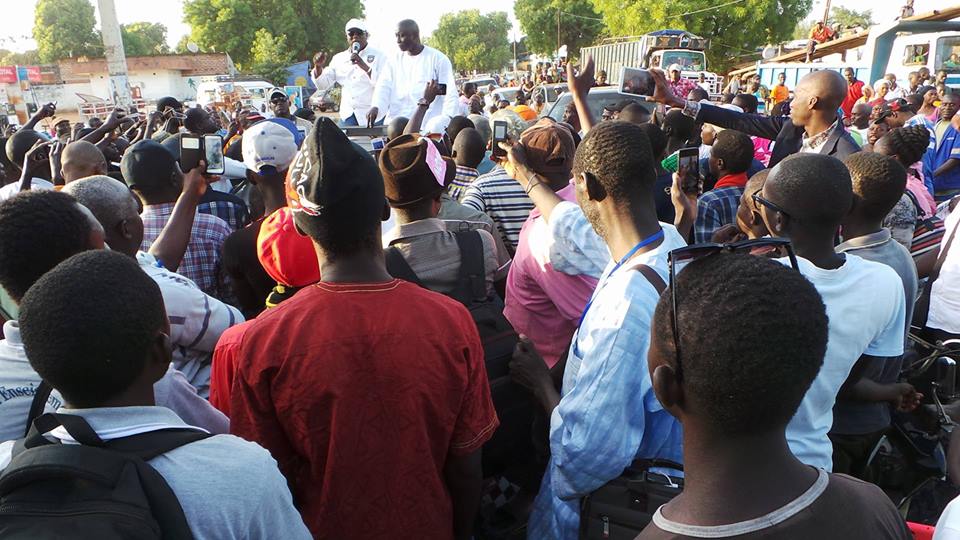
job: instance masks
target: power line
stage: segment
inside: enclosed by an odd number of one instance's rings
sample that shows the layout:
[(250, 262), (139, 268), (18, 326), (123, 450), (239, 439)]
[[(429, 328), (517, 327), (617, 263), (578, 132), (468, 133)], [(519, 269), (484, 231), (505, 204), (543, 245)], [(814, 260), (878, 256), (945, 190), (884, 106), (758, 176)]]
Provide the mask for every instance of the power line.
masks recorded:
[[(578, 18), (596, 21), (601, 21), (605, 20), (601, 18), (585, 16), (572, 13), (566, 12), (561, 11), (561, 14), (566, 16), (570, 16)], [(738, 0), (741, 1), (743, 0)]]
[(745, 0), (733, 0), (733, 1), (723, 4), (694, 11), (675, 15), (670, 16), (665, 18), (668, 19), (696, 14), (721, 8), (729, 6), (735, 4), (743, 2)]

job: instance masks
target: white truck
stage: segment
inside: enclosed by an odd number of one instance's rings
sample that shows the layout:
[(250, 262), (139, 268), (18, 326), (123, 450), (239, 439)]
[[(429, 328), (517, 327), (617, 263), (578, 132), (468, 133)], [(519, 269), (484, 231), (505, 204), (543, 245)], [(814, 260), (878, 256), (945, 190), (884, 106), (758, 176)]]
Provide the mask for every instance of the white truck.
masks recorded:
[(674, 63), (682, 67), (681, 76), (697, 83), (704, 83), (711, 98), (719, 98), (722, 90), (722, 77), (707, 70), (707, 62), (704, 51), (709, 47), (709, 40), (681, 30), (660, 30), (640, 36), (639, 40), (609, 43), (581, 48), (581, 60), (590, 55), (594, 60), (597, 72), (606, 71), (609, 84), (618, 85), (622, 67), (646, 68), (659, 68), (665, 71)]

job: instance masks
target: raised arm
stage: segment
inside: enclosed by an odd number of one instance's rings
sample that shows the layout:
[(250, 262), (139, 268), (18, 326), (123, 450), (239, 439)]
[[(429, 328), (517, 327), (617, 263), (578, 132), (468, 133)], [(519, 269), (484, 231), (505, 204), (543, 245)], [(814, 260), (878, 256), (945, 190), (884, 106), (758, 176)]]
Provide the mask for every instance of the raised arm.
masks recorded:
[(199, 203), (207, 188), (209, 180), (202, 173), (206, 166), (202, 160), (198, 167), (186, 173), (183, 180), (183, 190), (176, 202), (170, 218), (150, 247), (149, 252), (167, 269), (175, 272), (181, 263), (192, 234), (192, 228)]
[(658, 69), (651, 69), (650, 72), (655, 82), (655, 91), (650, 100), (681, 110), (686, 115), (695, 118), (698, 122), (713, 124), (728, 129), (732, 129), (771, 140), (775, 140), (786, 121), (785, 117), (771, 117), (753, 114), (740, 113), (719, 107), (688, 101), (682, 97), (674, 95), (663, 72)]
[(567, 63), (568, 89), (571, 94), (578, 113), (581, 129), (584, 135), (591, 129), (595, 123), (588, 106), (588, 94), (595, 81), (594, 76), (594, 62), (592, 56), (588, 55), (581, 69), (581, 73), (577, 76), (574, 75), (573, 67), (571, 63)]

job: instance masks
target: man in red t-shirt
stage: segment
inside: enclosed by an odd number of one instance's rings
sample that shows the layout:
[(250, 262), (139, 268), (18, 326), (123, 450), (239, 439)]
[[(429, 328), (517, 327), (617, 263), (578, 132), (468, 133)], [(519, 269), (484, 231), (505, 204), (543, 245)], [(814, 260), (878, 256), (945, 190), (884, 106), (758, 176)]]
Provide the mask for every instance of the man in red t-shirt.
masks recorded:
[(473, 320), (461, 303), (389, 276), (384, 266), (379, 222), (387, 216), (383, 182), (376, 163), (329, 119), (320, 118), (289, 170), (287, 191), (296, 226), (314, 241), (323, 279), (251, 322), (235, 348), (240, 359), (230, 394), (231, 432), (268, 448), (287, 479), (304, 520), (315, 537), (337, 539), (409, 538), (430, 539), (470, 538), (481, 489), (480, 449), (498, 427), (485, 370), (482, 346)]
[(853, 108), (856, 103), (863, 95), (864, 82), (856, 79), (855, 73), (853, 69), (848, 67), (843, 70), (843, 74), (848, 86), (847, 95), (841, 105), (845, 117), (851, 117)]

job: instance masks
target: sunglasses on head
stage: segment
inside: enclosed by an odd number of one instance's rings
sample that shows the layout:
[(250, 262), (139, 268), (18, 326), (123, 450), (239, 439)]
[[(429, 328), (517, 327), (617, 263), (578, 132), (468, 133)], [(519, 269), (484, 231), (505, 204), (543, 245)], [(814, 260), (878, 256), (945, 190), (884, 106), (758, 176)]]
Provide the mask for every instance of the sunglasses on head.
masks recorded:
[(760, 195), (760, 191), (756, 191), (758, 192), (753, 193), (751, 197), (756, 205), (765, 206), (772, 210), (780, 213), (794, 221), (798, 221), (794, 218), (780, 206), (764, 198)]
[(723, 252), (738, 253), (743, 253), (756, 256), (767, 256), (788, 257), (792, 268), (799, 271), (799, 266), (791, 243), (788, 239), (780, 238), (761, 238), (726, 244), (710, 243), (696, 244), (673, 250), (669, 253), (668, 258), (671, 299), (671, 320), (674, 348), (676, 360), (676, 371), (678, 378), (682, 377), (681, 355), (679, 335), (677, 291), (677, 276), (682, 269), (691, 262)]

